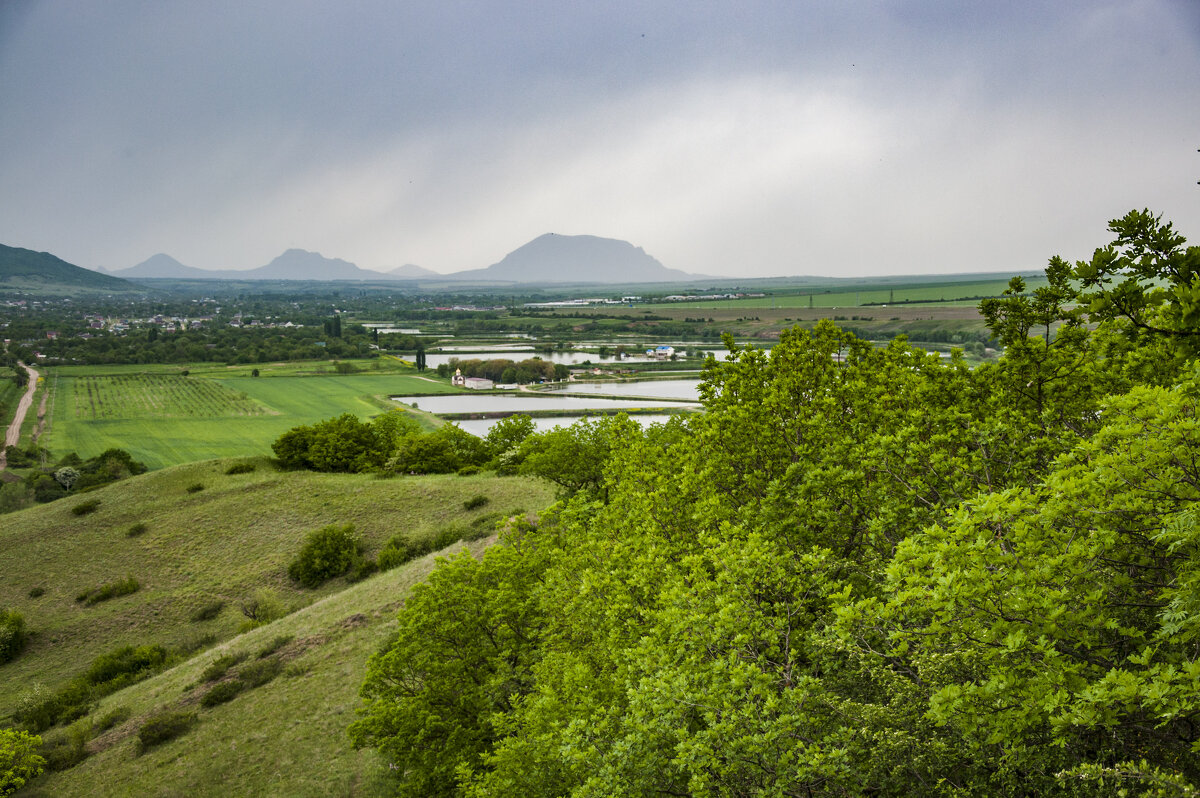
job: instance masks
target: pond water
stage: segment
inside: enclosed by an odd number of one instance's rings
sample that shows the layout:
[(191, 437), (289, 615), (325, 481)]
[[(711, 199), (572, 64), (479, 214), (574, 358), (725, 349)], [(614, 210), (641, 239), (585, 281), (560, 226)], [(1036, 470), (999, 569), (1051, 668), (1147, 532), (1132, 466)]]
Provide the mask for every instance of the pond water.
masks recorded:
[[(532, 419), (537, 432), (544, 432), (559, 427), (567, 427), (584, 418), (584, 416), (561, 416), (559, 417), (537, 418)], [(480, 437), (486, 437), (492, 426), (501, 419), (477, 419), (461, 420), (453, 422), (464, 430)], [(652, 414), (636, 414), (628, 417), (644, 427), (658, 423), (665, 423), (671, 416)]]
[(613, 399), (562, 395), (558, 392), (549, 395), (530, 392), (515, 394), (456, 394), (413, 396), (392, 396), (390, 400), (409, 405), (416, 405), (419, 409), (433, 413), (522, 412), (540, 410), (562, 410), (613, 409), (659, 407), (699, 406), (697, 402), (676, 402), (660, 399), (656, 401)]
[(619, 396), (632, 396), (699, 401), (698, 385), (700, 381), (696, 379), (669, 379), (667, 380), (652, 380), (629, 382), (616, 382), (576, 380), (546, 393), (559, 394), (601, 394)]

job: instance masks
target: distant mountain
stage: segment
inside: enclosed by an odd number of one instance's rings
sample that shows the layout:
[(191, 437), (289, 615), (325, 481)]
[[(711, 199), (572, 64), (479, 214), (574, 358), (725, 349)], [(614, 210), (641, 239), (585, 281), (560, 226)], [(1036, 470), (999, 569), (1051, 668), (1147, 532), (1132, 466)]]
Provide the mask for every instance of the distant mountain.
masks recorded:
[(387, 275), (396, 278), (404, 279), (437, 278), (445, 276), (438, 273), (413, 264), (406, 264), (386, 272)]
[(124, 291), (137, 290), (137, 287), (122, 279), (73, 265), (49, 253), (8, 246), (0, 244), (0, 288), (12, 288), (48, 290), (59, 289), (82, 289), (100, 291)]
[(505, 256), (500, 262), (482, 269), (458, 272), (445, 276), (459, 281), (464, 279), (529, 283), (593, 282), (598, 283), (668, 282), (691, 279), (697, 276), (667, 267), (640, 248), (626, 241), (586, 235), (563, 235), (548, 233), (537, 238)]
[(318, 253), (299, 249), (289, 249), (265, 266), (239, 274), (242, 279), (301, 280), (372, 280), (387, 279), (387, 276), (380, 272), (361, 269), (354, 264), (344, 260), (326, 258)]
[(160, 278), (183, 279), (203, 279), (211, 277), (212, 272), (205, 270), (186, 266), (169, 255), (159, 253), (132, 267), (115, 272), (119, 276), (126, 278)]

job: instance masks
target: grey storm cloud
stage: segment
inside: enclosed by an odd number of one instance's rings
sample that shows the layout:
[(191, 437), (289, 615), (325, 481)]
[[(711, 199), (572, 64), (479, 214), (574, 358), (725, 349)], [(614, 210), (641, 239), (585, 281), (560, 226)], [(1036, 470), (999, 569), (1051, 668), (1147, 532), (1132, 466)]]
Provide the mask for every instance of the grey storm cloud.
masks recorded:
[(1105, 241), (1105, 222), (1133, 207), (1151, 207), (1196, 236), (1200, 193), (1200, 11), (1188, 0), (1041, 3), (923, 2), (562, 3), (74, 2), (5, 0), (0, 18), (0, 243), (47, 250), (83, 266), (127, 267), (161, 251), (199, 268), (252, 268), (295, 246), (382, 270), (410, 262), (441, 271), (483, 267), (545, 231), (629, 239), (674, 269), (724, 275), (916, 273), (1038, 268), (1051, 253), (1080, 258)]

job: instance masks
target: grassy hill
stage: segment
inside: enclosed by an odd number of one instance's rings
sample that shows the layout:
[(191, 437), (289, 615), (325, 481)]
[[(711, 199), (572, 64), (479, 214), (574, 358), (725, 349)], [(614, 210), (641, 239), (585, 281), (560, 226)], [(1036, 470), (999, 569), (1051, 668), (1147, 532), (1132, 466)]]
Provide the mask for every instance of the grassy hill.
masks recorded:
[[(419, 541), (449, 526), (486, 530), (516, 510), (538, 511), (553, 500), (548, 486), (520, 477), (409, 477), (385, 480), (369, 476), (276, 471), (262, 458), (250, 474), (225, 474), (231, 461), (210, 461), (156, 471), (80, 496), (0, 517), (0, 606), (20, 610), (34, 635), (23, 655), (0, 668), (0, 725), (7, 725), (16, 706), (38, 685), (51, 692), (85, 670), (96, 657), (124, 645), (161, 644), (176, 653), (172, 669), (106, 697), (76, 728), (89, 727), (118, 707), (128, 717), (88, 742), (89, 758), (69, 770), (43, 776), (24, 795), (379, 794), (385, 769), (374, 754), (350, 750), (344, 730), (352, 717), (367, 657), (385, 639), (406, 590), (432, 568), (432, 555), (353, 584), (340, 577), (316, 590), (299, 589), (285, 575), (307, 532), (332, 523), (355, 523), (370, 557), (395, 533)], [(289, 640), (270, 656), (283, 671), (274, 680), (211, 709), (198, 706), (209, 686), (198, 675), (219, 656), (245, 652), (247, 664), (281, 635)], [(199, 722), (185, 737), (137, 756), (136, 730), (153, 711), (184, 707), (198, 712)], [(240, 604), (263, 588), (272, 591), (292, 613), (247, 633)], [(139, 580), (137, 592), (91, 605), (75, 600), (81, 593), (127, 577)], [(215, 618), (195, 621), (198, 608), (224, 601)], [(88, 499), (100, 502), (94, 512), (76, 516), (71, 510)], [(463, 503), (481, 495), (488, 504), (468, 512)], [(129, 536), (135, 524), (145, 524), (145, 532)]]
[(0, 244), (0, 290), (18, 290), (39, 293), (51, 293), (72, 294), (80, 292), (119, 292), (142, 290), (125, 280), (96, 272), (73, 265), (51, 254)]

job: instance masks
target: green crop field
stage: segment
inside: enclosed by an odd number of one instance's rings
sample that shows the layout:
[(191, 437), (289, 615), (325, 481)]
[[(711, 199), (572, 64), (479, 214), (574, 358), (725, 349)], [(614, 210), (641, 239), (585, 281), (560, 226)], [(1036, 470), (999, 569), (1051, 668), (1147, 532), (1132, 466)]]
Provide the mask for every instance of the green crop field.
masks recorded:
[[(942, 283), (889, 286), (867, 283), (860, 288), (837, 290), (816, 290), (809, 292), (788, 288), (787, 293), (775, 292), (770, 296), (729, 300), (708, 300), (639, 305), (639, 308), (655, 311), (683, 306), (696, 310), (725, 309), (736, 308), (741, 310), (799, 308), (848, 308), (852, 307), (925, 303), (972, 306), (977, 304), (981, 298), (1000, 295), (1008, 286), (1008, 279), (992, 279), (979, 281), (949, 281)], [(1028, 278), (1025, 286), (1029, 290), (1045, 284), (1044, 278)]]
[(343, 376), (226, 377), (217, 370), (181, 376), (178, 368), (151, 367), (140, 373), (125, 368), (114, 371), (108, 367), (73, 367), (51, 371), (49, 379), (52, 395), (49, 426), (40, 443), (59, 455), (73, 450), (85, 459), (112, 447), (123, 448), (151, 468), (221, 457), (269, 454), (271, 444), (286, 430), (348, 412), (365, 419), (391, 408), (387, 395), (455, 392), (452, 386), (409, 373), (362, 373)]

